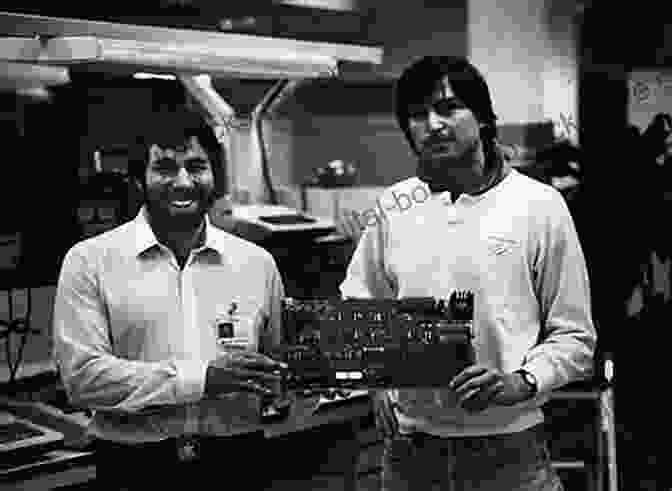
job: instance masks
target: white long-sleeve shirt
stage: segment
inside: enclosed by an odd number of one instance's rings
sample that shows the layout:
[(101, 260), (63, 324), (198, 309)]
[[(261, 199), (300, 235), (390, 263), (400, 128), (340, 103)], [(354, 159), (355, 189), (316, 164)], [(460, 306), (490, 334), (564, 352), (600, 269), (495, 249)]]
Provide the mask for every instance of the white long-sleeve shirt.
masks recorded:
[(553, 389), (591, 374), (596, 335), (591, 312), (589, 282), (584, 258), (571, 216), (562, 195), (552, 187), (527, 177), (513, 169), (498, 185), (478, 196), (463, 194), (453, 203), (449, 193), (432, 194), (420, 179), (412, 178), (393, 185), (382, 194), (375, 209), (362, 213), (368, 225), (356, 249), (340, 289), (344, 297), (377, 298), (398, 298), (416, 296), (448, 298), (454, 290), (471, 290), (475, 295), (474, 340), (477, 361), (509, 373), (522, 367), (536, 375), (540, 392), (534, 399), (514, 406), (495, 406), (473, 415), (458, 407), (454, 393), (448, 389), (403, 389), (389, 391), (397, 404), (401, 432), (417, 430), (441, 436), (487, 435), (523, 430), (544, 420), (540, 407)]
[(54, 310), (54, 356), (68, 394), (74, 402), (95, 411), (90, 430), (94, 436), (121, 441), (153, 441), (186, 433), (230, 434), (249, 430), (248, 422), (253, 421), (258, 402), (254, 396), (238, 394), (212, 399), (203, 399), (206, 369), (209, 361), (217, 357), (217, 323), (226, 319), (233, 302), (238, 307), (233, 336), (249, 338), (252, 348), (258, 348), (260, 342), (278, 343), (280, 338), (280, 302), (284, 293), (281, 279), (274, 260), (268, 251), (214, 227), (206, 221), (205, 244), (192, 252), (184, 268), (180, 269), (172, 252), (158, 241), (147, 221), (144, 207), (135, 219), (107, 232), (74, 245), (64, 259), (57, 287)]

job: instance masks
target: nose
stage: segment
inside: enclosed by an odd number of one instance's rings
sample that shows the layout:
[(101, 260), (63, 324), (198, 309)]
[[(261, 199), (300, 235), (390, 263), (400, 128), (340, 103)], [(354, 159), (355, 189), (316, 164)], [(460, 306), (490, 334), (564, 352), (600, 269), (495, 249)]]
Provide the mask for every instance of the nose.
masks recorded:
[(190, 187), (194, 184), (190, 175), (184, 167), (180, 167), (177, 172), (173, 181), (174, 187)]
[(446, 123), (445, 119), (438, 115), (433, 109), (428, 112), (428, 117), (427, 121), (428, 127), (430, 131), (442, 130), (446, 127)]

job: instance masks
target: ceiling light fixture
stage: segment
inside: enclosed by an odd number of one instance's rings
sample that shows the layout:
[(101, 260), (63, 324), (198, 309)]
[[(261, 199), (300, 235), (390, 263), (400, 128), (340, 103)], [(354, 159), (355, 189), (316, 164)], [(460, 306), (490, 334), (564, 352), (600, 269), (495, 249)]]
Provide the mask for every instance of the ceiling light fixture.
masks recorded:
[(73, 36), (48, 39), (40, 58), (41, 63), (51, 63), (59, 65), (88, 62), (105, 62), (155, 68), (166, 71), (197, 74), (204, 73), (219, 75), (228, 75), (243, 78), (281, 78), (333, 76), (337, 74), (337, 65), (334, 59), (325, 55), (289, 52), (284, 50), (267, 48), (262, 51), (244, 46), (214, 46), (178, 43), (152, 42), (103, 38), (87, 36)]
[(48, 64), (100, 62), (136, 66), (138, 71), (194, 74), (207, 73), (217, 76), (231, 76), (239, 78), (264, 78), (277, 79), (331, 76), (338, 73), (337, 63), (341, 61), (371, 63), (382, 63), (383, 48), (343, 43), (317, 42), (255, 35), (137, 25), (0, 12), (0, 32), (7, 36), (38, 38), (39, 52), (35, 53), (37, 44), (33, 41), (31, 49), (23, 52), (14, 52), (14, 61), (35, 62)]
[(175, 75), (169, 74), (152, 73), (146, 72), (137, 72), (133, 74), (133, 78), (141, 80), (153, 79), (168, 80), (176, 80), (177, 78)]
[(358, 0), (275, 0), (275, 3), (294, 6), (339, 11), (355, 11), (359, 9)]
[(34, 37), (1, 37), (0, 42), (0, 88), (11, 90), (37, 88), (52, 85), (61, 85), (69, 83), (70, 79), (68, 70), (64, 67), (42, 65), (37, 63), (42, 47), (41, 41)]
[(42, 46), (40, 40), (35, 37), (0, 37), (0, 59), (7, 60), (38, 59)]
[(35, 101), (47, 101), (51, 100), (52, 96), (50, 92), (47, 88), (39, 86), (35, 86), (37, 87), (20, 88), (15, 91), (19, 96), (23, 96)]
[(38, 65), (28, 63), (0, 62), (0, 87), (12, 89), (16, 89), (68, 84), (70, 80), (68, 69), (64, 67)]

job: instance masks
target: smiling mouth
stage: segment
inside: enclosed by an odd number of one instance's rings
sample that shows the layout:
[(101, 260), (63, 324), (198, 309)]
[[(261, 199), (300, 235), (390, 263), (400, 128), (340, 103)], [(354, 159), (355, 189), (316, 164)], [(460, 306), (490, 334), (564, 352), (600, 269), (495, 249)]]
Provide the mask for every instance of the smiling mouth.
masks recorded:
[(190, 207), (191, 205), (195, 203), (195, 200), (176, 200), (171, 202), (171, 205), (176, 208), (180, 208), (181, 209)]

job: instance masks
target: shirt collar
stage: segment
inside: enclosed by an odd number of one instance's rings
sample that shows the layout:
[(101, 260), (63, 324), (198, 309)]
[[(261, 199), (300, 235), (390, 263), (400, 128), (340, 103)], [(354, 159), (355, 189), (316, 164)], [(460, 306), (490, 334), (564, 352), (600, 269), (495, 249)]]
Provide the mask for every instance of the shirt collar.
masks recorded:
[(436, 199), (440, 199), (445, 204), (453, 204), (459, 201), (465, 204), (475, 204), (498, 191), (502, 184), (512, 173), (515, 169), (507, 165), (505, 165), (502, 170), (500, 176), (496, 179), (494, 183), (485, 189), (475, 194), (463, 193), (455, 200), (453, 200), (451, 192), (447, 191), (432, 194)]
[[(143, 205), (134, 219), (135, 234), (134, 232), (134, 248), (133, 252), (136, 257), (151, 248), (160, 244), (149, 223), (148, 219), (146, 206)], [(208, 214), (205, 214), (205, 243), (197, 249), (199, 250), (212, 249), (219, 253), (223, 258), (226, 248), (222, 236), (218, 231), (211, 223)]]

